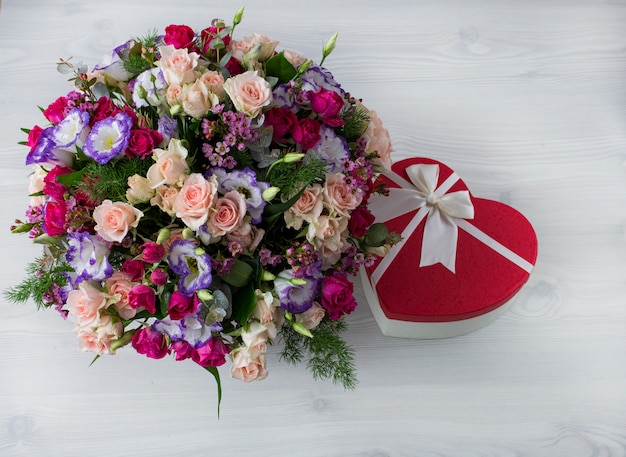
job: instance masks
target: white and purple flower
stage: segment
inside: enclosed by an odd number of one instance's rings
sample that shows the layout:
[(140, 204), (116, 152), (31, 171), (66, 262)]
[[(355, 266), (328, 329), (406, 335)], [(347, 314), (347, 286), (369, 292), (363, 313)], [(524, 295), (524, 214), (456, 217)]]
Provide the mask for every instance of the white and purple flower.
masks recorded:
[(72, 283), (77, 284), (85, 280), (91, 280), (102, 281), (109, 277), (113, 274), (113, 269), (108, 258), (110, 250), (107, 242), (97, 237), (93, 237), (87, 232), (67, 233), (68, 249), (65, 256), (67, 261), (74, 271), (75, 275), (70, 275), (69, 279)]
[(183, 295), (192, 296), (197, 290), (206, 289), (212, 284), (211, 263), (211, 259), (209, 255), (200, 248), (196, 247), (195, 243), (189, 240), (175, 240), (170, 246), (170, 251), (168, 257), (168, 262), (170, 267), (173, 272), (179, 275), (178, 288)]
[(296, 276), (293, 269), (281, 271), (274, 281), (274, 289), (279, 299), (281, 308), (287, 311), (295, 314), (299, 314), (308, 310), (319, 293), (322, 282), (322, 274), (319, 270), (310, 275), (304, 276)]
[(132, 90), (133, 90), (132, 98), (136, 108), (152, 106), (159, 107), (164, 101), (165, 91), (167, 87), (163, 74), (160, 68), (156, 67), (145, 71), (138, 75), (136, 79), (133, 82)]
[(348, 160), (350, 153), (346, 140), (335, 133), (334, 129), (322, 124), (320, 131), (320, 141), (312, 148), (307, 151), (307, 157), (312, 156), (316, 156), (329, 166), (330, 173), (342, 172), (344, 161)]
[(202, 320), (198, 313), (189, 315), (179, 320), (175, 320), (168, 317), (161, 320), (157, 320), (153, 325), (153, 329), (161, 333), (168, 335), (172, 342), (185, 341), (195, 348), (202, 346), (211, 340), (213, 332), (219, 332), (223, 330), (222, 325), (218, 322), (207, 324)]
[(130, 136), (130, 132), (133, 125), (133, 121), (130, 116), (124, 113), (119, 113), (112, 117), (109, 117), (95, 123), (85, 142), (84, 153), (89, 157), (101, 164), (105, 164), (115, 158), (122, 156), (126, 150)]

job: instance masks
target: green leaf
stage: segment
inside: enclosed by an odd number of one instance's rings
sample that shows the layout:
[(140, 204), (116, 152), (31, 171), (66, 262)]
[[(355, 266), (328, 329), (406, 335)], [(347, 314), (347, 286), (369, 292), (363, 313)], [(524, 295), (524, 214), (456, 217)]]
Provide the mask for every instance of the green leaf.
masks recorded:
[(296, 76), (297, 72), (291, 63), (284, 57), (284, 50), (268, 60), (265, 65), (266, 75), (278, 78), (278, 82), (282, 84), (287, 82)]
[(217, 392), (218, 398), (217, 407), (218, 419), (220, 415), (220, 408), (222, 397), (222, 390), (220, 377), (219, 372), (217, 368), (212, 366), (203, 367), (213, 375), (216, 381), (217, 387)]
[(57, 176), (56, 179), (58, 182), (64, 185), (69, 186), (73, 185), (81, 179), (84, 173), (82, 169), (77, 171)]
[(249, 318), (256, 306), (256, 298), (254, 286), (251, 281), (239, 289), (233, 297), (233, 313), (232, 318), (237, 322), (243, 325), (247, 322)]
[(228, 273), (226, 275), (220, 276), (225, 282), (236, 287), (242, 287), (249, 283), (251, 278), (254, 271), (253, 267), (247, 263), (239, 259), (235, 259), (235, 263)]

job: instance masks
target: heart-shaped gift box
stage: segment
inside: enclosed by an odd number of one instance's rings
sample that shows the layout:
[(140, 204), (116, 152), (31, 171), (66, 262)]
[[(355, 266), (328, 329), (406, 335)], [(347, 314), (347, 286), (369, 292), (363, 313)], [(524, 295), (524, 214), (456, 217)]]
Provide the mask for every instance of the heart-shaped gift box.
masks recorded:
[(395, 163), (391, 170), (378, 178), (387, 184), (390, 196), (379, 199), (372, 197), (370, 208), (379, 222), (384, 222), (390, 232), (401, 234), (402, 240), (372, 266), (362, 270), (361, 276), (364, 293), (379, 327), (384, 335), (411, 338), (441, 338), (459, 335), (481, 328), (494, 320), (507, 309), (507, 305), (528, 279), (537, 258), (537, 237), (530, 222), (517, 210), (500, 202), (473, 197), (465, 184), (452, 169), (438, 161), (425, 158), (411, 158)]

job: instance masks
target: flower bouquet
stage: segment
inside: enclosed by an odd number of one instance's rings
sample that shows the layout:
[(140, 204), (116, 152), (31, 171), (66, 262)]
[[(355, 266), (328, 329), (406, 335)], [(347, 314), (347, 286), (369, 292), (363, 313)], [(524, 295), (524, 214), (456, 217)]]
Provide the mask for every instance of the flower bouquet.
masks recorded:
[(390, 137), (375, 113), (345, 91), (322, 65), (335, 46), (336, 35), (323, 46), (320, 65), (289, 50), (277, 51), (277, 42), (256, 34), (235, 41), (233, 34), (244, 10), (237, 11), (231, 26), (218, 19), (199, 33), (184, 25), (169, 25), (164, 32), (126, 41), (92, 69), (61, 59), (57, 69), (70, 75), (74, 88), (41, 111), (49, 124), (28, 129), (26, 164), (33, 167), (29, 187), (30, 202), (24, 221), (17, 220), (11, 231), (26, 233), (43, 247), (43, 255), (29, 265), (25, 280), (5, 293), (16, 303), (32, 299), (39, 308), (53, 308), (74, 322), (80, 348), (98, 355), (111, 354), (129, 344), (139, 353), (157, 359), (171, 354), (178, 360), (191, 359), (215, 376), (221, 398), (219, 367), (231, 359), (230, 375), (243, 381), (262, 380), (267, 374), (265, 354), (269, 343), (282, 342), (281, 358), (292, 363), (306, 360), (315, 378), (330, 379), (352, 389), (356, 383), (352, 351), (340, 335), (346, 326), (342, 317), (356, 308), (350, 276), (386, 252), (395, 239), (368, 211), (368, 197), (385, 191), (374, 185), (377, 172), (390, 165)]

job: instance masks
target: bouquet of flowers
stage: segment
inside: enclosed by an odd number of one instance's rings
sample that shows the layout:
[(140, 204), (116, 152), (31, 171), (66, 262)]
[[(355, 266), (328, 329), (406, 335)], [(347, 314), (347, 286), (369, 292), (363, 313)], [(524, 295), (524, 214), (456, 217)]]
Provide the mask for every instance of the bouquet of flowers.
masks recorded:
[(16, 303), (32, 299), (38, 307), (53, 308), (74, 322), (80, 348), (100, 356), (130, 345), (139, 353), (157, 359), (171, 354), (178, 360), (191, 359), (215, 375), (221, 397), (218, 367), (230, 360), (230, 375), (243, 381), (262, 380), (267, 374), (265, 354), (269, 343), (282, 342), (281, 358), (292, 363), (306, 360), (315, 378), (330, 379), (352, 389), (356, 382), (352, 351), (340, 335), (345, 328), (344, 317), (356, 308), (350, 276), (388, 250), (395, 240), (367, 209), (368, 199), (373, 192), (385, 192), (374, 184), (378, 171), (390, 165), (390, 138), (376, 114), (343, 89), (322, 65), (335, 46), (336, 35), (323, 45), (320, 65), (289, 50), (277, 51), (277, 42), (256, 33), (237, 41), (232, 35), (244, 9), (237, 11), (231, 26), (217, 19), (198, 33), (186, 25), (169, 25), (164, 32), (126, 41), (92, 69), (61, 59), (58, 70), (70, 74), (74, 88), (41, 111), (49, 124), (28, 129), (26, 164), (33, 167), (29, 187), (30, 202), (24, 221), (17, 220), (11, 231), (26, 233), (43, 247), (43, 255), (28, 266), (27, 277), (5, 295)]

